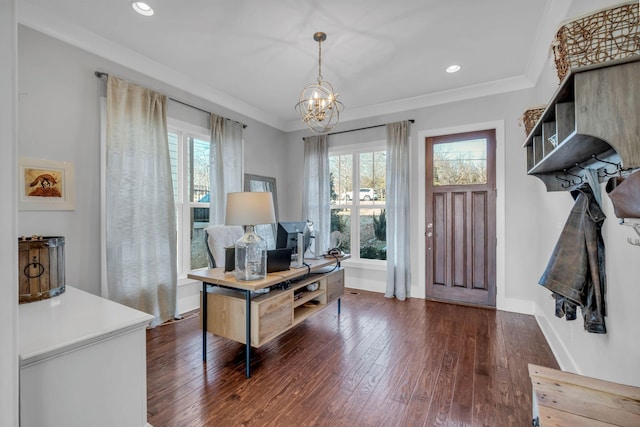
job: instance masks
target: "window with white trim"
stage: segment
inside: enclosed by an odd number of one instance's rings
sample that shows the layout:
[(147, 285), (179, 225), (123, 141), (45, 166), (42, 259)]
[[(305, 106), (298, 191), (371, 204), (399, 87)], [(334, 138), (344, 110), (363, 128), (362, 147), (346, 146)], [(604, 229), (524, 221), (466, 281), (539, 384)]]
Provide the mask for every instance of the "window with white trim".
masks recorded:
[(168, 134), (175, 202), (177, 229), (177, 255), (178, 277), (184, 276), (190, 270), (208, 266), (204, 229), (208, 226), (211, 195), (209, 191), (210, 147), (210, 138), (208, 130), (177, 121), (169, 120)]
[(330, 176), (331, 232), (339, 231), (341, 236), (340, 250), (351, 254), (352, 259), (386, 260), (386, 149), (383, 142), (356, 149), (343, 149), (339, 147), (331, 148), (329, 154)]

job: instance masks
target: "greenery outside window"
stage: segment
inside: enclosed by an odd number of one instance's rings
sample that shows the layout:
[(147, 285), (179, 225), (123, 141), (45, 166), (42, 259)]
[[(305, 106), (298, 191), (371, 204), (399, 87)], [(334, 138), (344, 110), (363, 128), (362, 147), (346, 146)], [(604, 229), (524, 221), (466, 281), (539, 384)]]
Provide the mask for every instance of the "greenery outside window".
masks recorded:
[(177, 226), (177, 254), (178, 276), (184, 276), (190, 270), (208, 266), (205, 243), (204, 230), (208, 225), (211, 195), (209, 191), (210, 137), (206, 134), (207, 130), (197, 128), (181, 123), (169, 121), (168, 135), (174, 192)]
[(342, 243), (340, 249), (351, 254), (353, 259), (386, 260), (386, 151), (383, 143), (372, 146), (368, 145), (366, 149), (348, 150), (331, 149), (329, 154), (330, 174), (331, 232), (338, 231), (342, 234)]

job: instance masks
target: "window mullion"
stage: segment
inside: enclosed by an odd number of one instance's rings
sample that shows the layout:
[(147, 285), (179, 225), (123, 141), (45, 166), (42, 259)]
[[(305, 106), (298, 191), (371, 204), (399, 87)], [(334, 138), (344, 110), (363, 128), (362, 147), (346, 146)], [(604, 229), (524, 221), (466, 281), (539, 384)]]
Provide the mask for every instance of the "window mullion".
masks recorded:
[(352, 191), (353, 196), (352, 201), (351, 221), (352, 227), (352, 248), (351, 250), (353, 259), (360, 259), (360, 199), (359, 195), (360, 185), (360, 156), (358, 152), (352, 153), (352, 162), (353, 166), (352, 171), (353, 176), (352, 179), (353, 184)]
[(189, 136), (182, 132), (181, 143), (181, 151), (183, 156), (180, 163), (182, 169), (181, 178), (182, 176), (181, 195), (181, 240), (180, 238), (182, 271), (186, 271), (190, 269), (190, 247), (191, 243), (190, 200), (188, 199), (189, 189), (189, 170), (186, 166), (189, 161), (190, 155), (188, 140)]

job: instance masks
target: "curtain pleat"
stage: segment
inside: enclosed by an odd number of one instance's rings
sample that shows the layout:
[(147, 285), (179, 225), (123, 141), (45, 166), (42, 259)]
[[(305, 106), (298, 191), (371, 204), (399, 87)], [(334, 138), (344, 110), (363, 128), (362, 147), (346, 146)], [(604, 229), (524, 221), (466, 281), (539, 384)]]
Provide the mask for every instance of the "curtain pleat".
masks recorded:
[(325, 134), (304, 138), (304, 156), (303, 213), (303, 219), (313, 222), (313, 228), (315, 235), (313, 248), (315, 256), (320, 256), (329, 246), (330, 220), (330, 186), (328, 144), (328, 138)]
[(166, 122), (167, 100), (165, 96), (134, 84), (109, 76), (107, 86), (105, 201), (106, 283), (102, 288), (104, 297), (150, 314), (154, 316), (151, 327), (176, 316), (177, 257), (176, 252), (176, 221)]
[(226, 193), (243, 191), (243, 124), (212, 114), (211, 119), (210, 182), (210, 225), (220, 225), (225, 223), (226, 199)]
[(387, 276), (385, 297), (391, 298), (395, 297), (401, 300), (405, 300), (409, 296), (411, 275), (410, 270), (410, 169), (409, 121), (387, 124), (387, 159), (386, 210), (387, 232)]

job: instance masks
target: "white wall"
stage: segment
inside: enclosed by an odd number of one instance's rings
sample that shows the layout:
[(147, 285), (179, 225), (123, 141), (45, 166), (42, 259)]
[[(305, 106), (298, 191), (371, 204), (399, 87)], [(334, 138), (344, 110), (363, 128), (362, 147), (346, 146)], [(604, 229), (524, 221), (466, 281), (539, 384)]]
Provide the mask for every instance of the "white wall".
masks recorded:
[[(242, 116), (162, 82), (23, 26), (18, 27), (18, 52), (20, 132), (18, 152), (20, 156), (32, 157), (73, 162), (75, 167), (76, 189), (76, 209), (72, 211), (19, 211), (19, 235), (60, 235), (65, 237), (66, 283), (95, 294), (100, 294), (100, 204), (99, 97), (105, 93), (105, 81), (94, 77), (95, 70), (106, 72), (165, 93), (170, 97), (247, 124), (244, 134), (245, 142), (245, 172), (276, 177), (279, 194), (286, 193), (286, 181), (280, 166), (282, 157), (287, 156), (283, 132)], [(206, 114), (169, 101), (169, 116), (173, 114), (179, 119), (206, 126), (209, 122)], [(179, 288), (179, 297), (185, 297), (189, 302), (179, 301), (179, 307), (182, 311), (194, 308), (198, 303), (197, 287)]]
[[(550, 292), (537, 284), (572, 206), (571, 196), (566, 192), (548, 193), (540, 180), (526, 175), (526, 153), (522, 147), (525, 137), (524, 129), (518, 125), (519, 117), (526, 108), (547, 104), (559, 84), (551, 57), (544, 68), (542, 77), (533, 89), (453, 103), (342, 124), (336, 130), (364, 127), (401, 120), (416, 119), (411, 126), (412, 156), (412, 200), (419, 200), (412, 209), (411, 225), (416, 231), (412, 240), (412, 296), (424, 298), (424, 197), (419, 190), (424, 188), (424, 150), (420, 150), (425, 135), (442, 130), (467, 129), (481, 123), (502, 121), (504, 125), (503, 147), (498, 146), (498, 162), (502, 162), (504, 177), (503, 188), (498, 187), (498, 198), (503, 197), (503, 205), (498, 204), (498, 302), (498, 309), (535, 314), (563, 369), (591, 376), (640, 386), (640, 370), (637, 363), (640, 358), (640, 329), (633, 326), (637, 323), (636, 308), (640, 295), (637, 279), (640, 275), (640, 265), (637, 261), (640, 249), (627, 244), (626, 237), (636, 237), (629, 228), (617, 225), (609, 200), (605, 195), (604, 209), (609, 218), (603, 230), (607, 252), (608, 302), (607, 335), (597, 335), (585, 333), (580, 319), (570, 323), (554, 317)], [(295, 187), (290, 194), (290, 206), (300, 206), (302, 165), (294, 159), (301, 159), (303, 151), (302, 137), (310, 133), (302, 131), (288, 134), (290, 180)], [(379, 271), (347, 268), (346, 286), (380, 292), (384, 291), (384, 277)], [(376, 141), (384, 134), (384, 128), (346, 134), (329, 138), (348, 144)], [(618, 3), (618, 1), (587, 0), (573, 3), (568, 16), (573, 17)], [(295, 211), (290, 214), (298, 217), (301, 212)]]
[[(580, 320), (569, 322), (554, 317), (550, 293), (537, 284), (572, 204), (570, 196), (565, 193), (547, 193), (539, 179), (526, 175), (526, 156), (522, 145), (525, 135), (517, 120), (524, 110), (532, 106), (547, 103), (558, 83), (550, 61), (542, 78), (533, 89), (457, 102), (342, 124), (337, 130), (361, 127), (408, 119), (416, 119), (411, 128), (412, 158), (412, 199), (420, 201), (420, 184), (424, 179), (420, 155), (421, 136), (437, 130), (463, 129), (483, 123), (504, 123), (501, 157), (504, 180), (502, 195), (504, 202), (498, 213), (499, 242), (498, 253), (503, 253), (502, 270), (498, 277), (499, 309), (535, 313), (563, 368), (587, 375), (640, 386), (640, 370), (636, 367), (640, 356), (640, 335), (633, 326), (638, 321), (632, 310), (640, 299), (640, 288), (637, 284), (640, 263), (636, 262), (639, 249), (625, 243), (630, 230), (617, 225), (607, 201), (604, 208), (609, 217), (604, 227), (607, 261), (609, 314), (607, 318), (608, 334), (601, 336), (584, 333)], [(77, 208), (75, 212), (56, 213), (20, 212), (19, 234), (61, 234), (67, 237), (67, 281), (96, 294), (99, 287), (99, 209), (97, 196), (98, 134), (97, 98), (102, 87), (93, 74), (93, 70), (100, 69), (158, 89), (178, 98), (224, 114), (224, 109), (128, 69), (22, 27), (19, 34), (20, 109), (20, 154), (72, 161), (76, 166), (77, 192)], [(303, 131), (287, 134), (230, 113), (227, 117), (246, 122), (246, 172), (277, 177), (280, 219), (299, 219), (301, 213), (303, 136), (310, 134)], [(424, 296), (423, 239), (423, 207), (418, 202), (412, 211), (411, 226), (417, 231), (412, 241), (412, 296)], [(376, 271), (347, 271), (347, 286), (367, 286), (377, 291), (383, 282), (372, 279), (383, 276)], [(573, 3), (568, 16), (575, 16), (618, 2), (609, 0), (582, 0)], [(345, 141), (378, 140), (385, 132), (383, 128), (364, 133), (344, 134)]]
[[(607, 286), (606, 301), (608, 312), (606, 319), (607, 334), (600, 335), (588, 333), (584, 330), (581, 315), (574, 321), (556, 318), (554, 314), (554, 305), (550, 292), (538, 285), (535, 297), (537, 319), (558, 360), (562, 369), (589, 376), (640, 387), (640, 369), (637, 364), (640, 359), (640, 330), (637, 326), (637, 304), (640, 299), (640, 287), (638, 281), (640, 274), (640, 248), (626, 243), (626, 237), (637, 237), (629, 227), (619, 225), (602, 183), (603, 209), (607, 217), (602, 230), (605, 245)], [(538, 279), (544, 270), (573, 204), (570, 194), (563, 192), (547, 193), (540, 181), (530, 178), (537, 182), (531, 194), (536, 204), (532, 220), (536, 221), (539, 232), (535, 244), (538, 256), (534, 263)], [(573, 2), (568, 16), (575, 17), (618, 3), (614, 1), (583, 0)], [(551, 99), (558, 77), (546, 72), (538, 87), (544, 103)]]
[(17, 33), (16, 0), (0, 0), (0, 55), (2, 62), (0, 69), (0, 142), (2, 153), (0, 157), (0, 180), (3, 184), (1, 193), (3, 202), (0, 206), (0, 270), (0, 334), (2, 341), (0, 352), (0, 426), (17, 427), (19, 418), (18, 395), (18, 320), (17, 229), (17, 155), (17, 115), (16, 111), (17, 101)]

